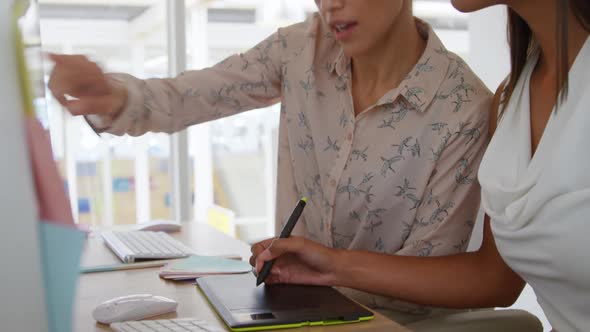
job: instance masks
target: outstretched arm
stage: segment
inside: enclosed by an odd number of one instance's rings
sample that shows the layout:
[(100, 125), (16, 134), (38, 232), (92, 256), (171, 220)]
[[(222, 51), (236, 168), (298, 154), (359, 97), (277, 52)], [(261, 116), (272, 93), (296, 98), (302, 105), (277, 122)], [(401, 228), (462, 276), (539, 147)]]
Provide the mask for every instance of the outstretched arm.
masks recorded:
[[(106, 131), (118, 135), (128, 134), (138, 136), (148, 131), (161, 132), (174, 132), (194, 124), (212, 120), (256, 108), (266, 107), (279, 101), (281, 94), (281, 54), (285, 45), (281, 42), (281, 30), (245, 53), (234, 55), (210, 68), (199, 70), (187, 71), (174, 78), (142, 80), (127, 74), (106, 74), (94, 63), (82, 56), (50, 55), (55, 64), (49, 86), (57, 100), (74, 115), (85, 115), (98, 132)], [(67, 95), (76, 99), (66, 98)]]

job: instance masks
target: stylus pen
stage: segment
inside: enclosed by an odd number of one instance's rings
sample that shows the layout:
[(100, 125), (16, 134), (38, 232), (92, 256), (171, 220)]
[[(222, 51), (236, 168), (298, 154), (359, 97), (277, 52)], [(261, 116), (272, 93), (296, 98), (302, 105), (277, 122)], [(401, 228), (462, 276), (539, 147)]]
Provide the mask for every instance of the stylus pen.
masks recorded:
[[(295, 208), (281, 232), (279, 238), (285, 238), (289, 237), (297, 222), (299, 218), (302, 213), (307, 201), (307, 197), (302, 197), (299, 201)], [(256, 286), (258, 286), (265, 281), (269, 274), (275, 262), (275, 259), (265, 262), (260, 272), (257, 277)]]
[(126, 270), (159, 267), (163, 266), (173, 261), (174, 260), (169, 259), (167, 260), (159, 260), (142, 262), (132, 263), (122, 263), (105, 265), (82, 267), (80, 269), (80, 273), (88, 273), (105, 272)]

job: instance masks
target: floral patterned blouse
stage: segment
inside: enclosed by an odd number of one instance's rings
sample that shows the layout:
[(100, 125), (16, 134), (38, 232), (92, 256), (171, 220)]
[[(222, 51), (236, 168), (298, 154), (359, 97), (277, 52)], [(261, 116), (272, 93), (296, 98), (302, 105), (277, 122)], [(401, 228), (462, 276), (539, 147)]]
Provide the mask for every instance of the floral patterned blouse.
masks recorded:
[(390, 254), (424, 256), (445, 255), (465, 251), (480, 203), (480, 189), (475, 175), (488, 140), (488, 113), (492, 95), (458, 56), (446, 50), (430, 26), (419, 20), (415, 21), (427, 45), (419, 61), (403, 81), (385, 94), (372, 106), (355, 116), (351, 91), (351, 59), (346, 57), (319, 15), (315, 14), (304, 22), (281, 29), (247, 52), (234, 55), (210, 68), (185, 72), (175, 78), (141, 80), (126, 74), (113, 74), (113, 78), (129, 89), (128, 105), (117, 119), (89, 119), (93, 125), (114, 134), (140, 135), (148, 131), (174, 132), (192, 125), (281, 102), (277, 198), (277, 232), (282, 228), (300, 196), (308, 196), (308, 203), (296, 229), (297, 233), (331, 247), (366, 250)]

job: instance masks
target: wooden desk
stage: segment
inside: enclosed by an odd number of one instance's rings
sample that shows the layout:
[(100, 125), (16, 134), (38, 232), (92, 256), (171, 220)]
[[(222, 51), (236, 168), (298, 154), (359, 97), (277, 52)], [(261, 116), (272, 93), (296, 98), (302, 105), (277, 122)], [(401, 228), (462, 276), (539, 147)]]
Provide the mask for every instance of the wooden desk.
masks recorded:
[[(212, 322), (219, 326), (225, 327), (224, 323), (216, 314), (214, 310), (207, 302), (195, 285), (163, 280), (157, 274), (158, 268), (143, 269), (84, 274), (80, 276), (74, 310), (74, 320), (73, 331), (79, 332), (94, 331), (112, 331), (107, 325), (97, 324), (92, 317), (92, 310), (102, 302), (115, 297), (132, 294), (147, 293), (164, 296), (178, 301), (179, 305), (177, 313), (157, 317), (156, 319), (183, 317), (193, 317)], [(194, 223), (188, 223), (183, 226), (183, 232), (172, 234), (194, 249), (198, 254), (209, 255), (238, 254), (244, 259), (248, 259), (250, 255), (250, 249), (248, 245), (215, 230), (206, 224)], [(404, 332), (409, 330), (376, 313), (374, 320), (368, 322), (326, 327), (309, 327), (291, 330), (295, 332), (304, 331), (316, 332), (331, 331), (381, 331)], [(110, 264), (121, 262), (103, 243), (99, 235), (93, 235), (88, 239), (83, 258), (83, 266)]]

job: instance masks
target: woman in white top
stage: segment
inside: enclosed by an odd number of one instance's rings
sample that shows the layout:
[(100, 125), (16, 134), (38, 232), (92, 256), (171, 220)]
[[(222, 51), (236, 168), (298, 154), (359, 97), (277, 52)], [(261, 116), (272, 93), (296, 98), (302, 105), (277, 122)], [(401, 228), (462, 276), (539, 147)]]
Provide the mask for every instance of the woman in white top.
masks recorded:
[(301, 238), (277, 239), (269, 249), (270, 240), (253, 246), (253, 256), (258, 270), (264, 261), (278, 257), (269, 282), (305, 282), (344, 286), (353, 285), (368, 292), (384, 294), (397, 298), (430, 305), (459, 308), (509, 306), (514, 302), (527, 282), (534, 288), (540, 304), (554, 329), (561, 331), (590, 331), (590, 258), (586, 244), (590, 230), (590, 161), (588, 145), (590, 141), (590, 0), (453, 0), (454, 6), (463, 11), (472, 11), (498, 4), (508, 5), (512, 71), (508, 79), (497, 91), (490, 122), (493, 136), (480, 168), (479, 177), (482, 188), (482, 203), (486, 213), (483, 246), (476, 252), (444, 257), (403, 257), (355, 251), (342, 251), (326, 248)]

